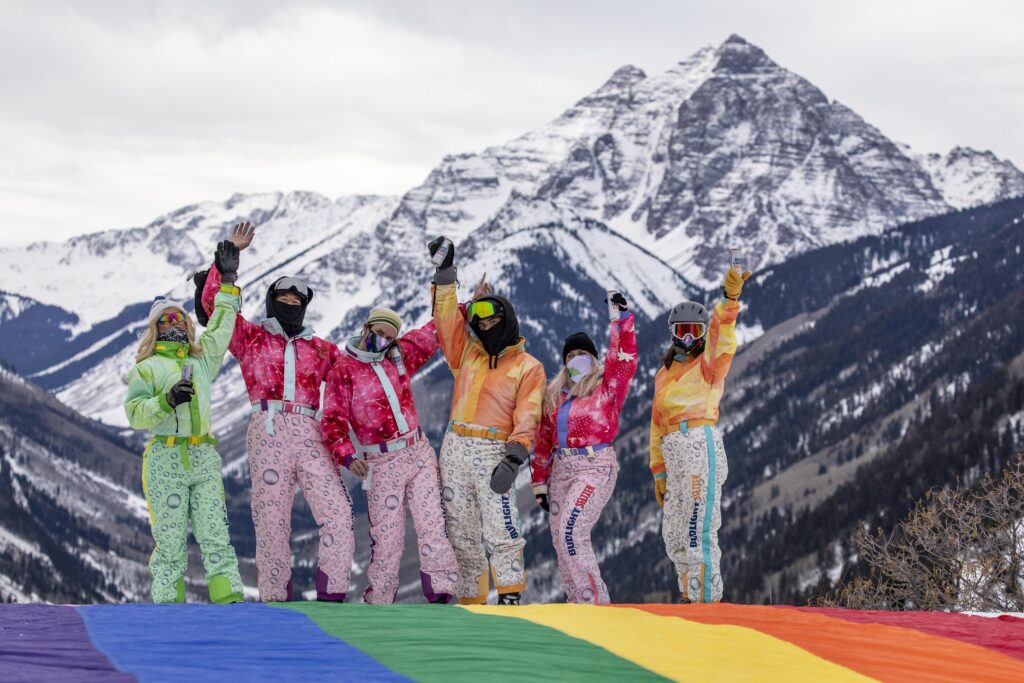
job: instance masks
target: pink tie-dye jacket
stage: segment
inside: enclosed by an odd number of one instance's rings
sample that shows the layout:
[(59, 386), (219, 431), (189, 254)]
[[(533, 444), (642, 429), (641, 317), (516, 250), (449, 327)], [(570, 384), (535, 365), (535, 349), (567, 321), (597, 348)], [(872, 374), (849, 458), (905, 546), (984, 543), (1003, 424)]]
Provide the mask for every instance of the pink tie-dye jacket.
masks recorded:
[[(294, 349), (294, 394), (288, 386), (289, 397), (285, 395), (286, 347), (289, 341), (276, 319), (263, 320), (257, 325), (238, 314), (229, 350), (239, 363), (251, 403), (262, 400), (288, 401), (308, 406), (315, 410), (319, 408), (320, 388), (330, 369), (342, 355), (335, 344), (313, 335), (312, 330), (307, 328), (289, 343)], [(221, 278), (216, 266), (212, 265), (203, 291), (202, 302), (207, 311), (212, 310), (213, 300), (220, 286)]]
[[(619, 320), (610, 322), (610, 341), (604, 364), (603, 379), (590, 396), (574, 399), (566, 409), (567, 419), (562, 415), (566, 438), (565, 447), (575, 448), (613, 443), (619, 428), (619, 415), (638, 365), (634, 315), (628, 312)], [(536, 493), (545, 493), (555, 450), (564, 446), (559, 441), (559, 415), (566, 401), (567, 394), (563, 394), (555, 410), (544, 414), (539, 427), (531, 466), (532, 484)]]
[[(321, 424), (325, 442), (336, 462), (348, 467), (353, 460), (357, 449), (350, 437), (351, 430), (359, 444), (375, 445), (396, 439), (418, 429), (419, 421), (410, 384), (411, 376), (427, 362), (439, 348), (433, 321), (423, 327), (410, 331), (396, 340), (402, 351), (405, 374), (400, 374), (390, 354), (362, 351), (357, 348), (358, 337), (349, 340), (340, 357), (328, 374), (324, 402), (324, 410)], [(392, 410), (393, 402), (399, 410)]]

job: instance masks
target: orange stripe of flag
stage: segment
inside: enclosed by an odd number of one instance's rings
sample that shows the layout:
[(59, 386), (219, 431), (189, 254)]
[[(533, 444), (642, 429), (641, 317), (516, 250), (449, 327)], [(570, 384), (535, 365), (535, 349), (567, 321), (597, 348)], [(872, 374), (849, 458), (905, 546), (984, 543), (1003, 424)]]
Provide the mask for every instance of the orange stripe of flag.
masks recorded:
[(929, 683), (941, 681), (995, 681), (1024, 680), (1024, 662), (977, 645), (932, 635), (913, 629), (880, 624), (858, 623), (812, 613), (766, 606), (721, 604), (663, 605), (638, 605), (634, 607), (662, 616), (671, 616), (707, 624), (745, 626), (794, 644), (822, 658), (863, 674), (884, 681), (919, 681)]

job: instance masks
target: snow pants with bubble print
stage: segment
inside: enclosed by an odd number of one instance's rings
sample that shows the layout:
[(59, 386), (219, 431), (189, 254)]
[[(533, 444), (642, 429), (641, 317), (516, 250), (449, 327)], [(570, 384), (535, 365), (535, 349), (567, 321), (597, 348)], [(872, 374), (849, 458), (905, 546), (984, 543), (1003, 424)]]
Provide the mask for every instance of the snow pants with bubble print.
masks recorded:
[(720, 569), (721, 552), (718, 543), (718, 532), (721, 525), (721, 492), (728, 473), (727, 459), (721, 435), (716, 426), (703, 426), (667, 434), (662, 443), (667, 482), (663, 513), (663, 536), (667, 552), (676, 567), (682, 599), (694, 602), (718, 602), (722, 599), (723, 585)]
[(211, 444), (187, 446), (187, 468), (179, 445), (170, 446), (153, 440), (143, 455), (142, 480), (151, 519), (151, 527), (156, 546), (150, 558), (149, 567), (152, 578), (152, 598), (155, 603), (185, 602), (184, 578), (188, 565), (187, 544), (189, 523), (201, 551), (211, 600), (218, 603), (241, 599), (243, 590), (235, 551), (230, 541), (221, 470), (221, 457)]
[(557, 557), (560, 577), (569, 603), (607, 604), (611, 601), (607, 587), (602, 579), (591, 541), (591, 532), (614, 489), (618, 472), (615, 452), (612, 446), (599, 451), (592, 457), (558, 454), (552, 468), (549, 485), (549, 524)]
[(514, 487), (507, 495), (496, 494), (490, 487), (490, 477), (493, 469), (504, 456), (506, 443), (500, 441), (462, 436), (450, 432), (445, 435), (440, 458), (442, 493), (449, 537), (458, 563), (459, 571), (456, 594), (461, 604), (485, 604), (489, 591), (489, 565), (498, 594), (522, 592), (525, 587), (525, 574), (523, 564), (523, 549), (525, 542), (522, 536)]
[(344, 601), (348, 590), (354, 550), (354, 539), (351, 500), (338, 468), (323, 443), (319, 423), (311, 417), (299, 414), (278, 412), (274, 416), (274, 435), (267, 434), (265, 413), (254, 413), (248, 427), (247, 444), (252, 489), (251, 506), (255, 529), (257, 580), (261, 602), (290, 601), (294, 595), (291, 574), (292, 555), (290, 546), (291, 516), (296, 484), (300, 487), (320, 530), (316, 591), (318, 601)]
[(436, 454), (426, 437), (422, 437), (414, 444), (395, 453), (367, 455), (367, 460), (372, 468), (370, 489), (367, 493), (368, 518), (370, 523), (371, 557), (367, 573), (368, 585), (363, 597), (366, 602), (374, 604), (389, 604), (394, 602), (399, 584), (399, 566), (403, 554), (405, 537), (406, 505), (411, 515), (417, 538), (421, 580), (424, 596), (431, 602), (450, 602), (454, 594), (458, 567), (445, 527), (445, 517), (441, 501), (441, 486)]

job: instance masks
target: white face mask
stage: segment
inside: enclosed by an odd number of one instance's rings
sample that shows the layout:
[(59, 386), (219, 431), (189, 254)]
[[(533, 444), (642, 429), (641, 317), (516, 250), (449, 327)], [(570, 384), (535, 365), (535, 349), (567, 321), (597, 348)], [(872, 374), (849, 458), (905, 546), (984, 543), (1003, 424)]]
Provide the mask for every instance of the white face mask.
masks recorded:
[(570, 380), (574, 383), (578, 381), (583, 377), (589, 374), (593, 368), (593, 358), (588, 354), (575, 356), (575, 357), (569, 360), (566, 366)]

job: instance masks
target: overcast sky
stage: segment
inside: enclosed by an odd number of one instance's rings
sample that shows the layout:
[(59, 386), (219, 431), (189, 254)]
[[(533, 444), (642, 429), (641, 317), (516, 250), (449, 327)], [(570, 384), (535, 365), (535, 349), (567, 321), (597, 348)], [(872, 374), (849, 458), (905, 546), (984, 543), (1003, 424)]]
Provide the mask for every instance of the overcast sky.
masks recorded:
[(419, 183), (445, 153), (483, 149), (546, 123), (626, 63), (656, 74), (701, 48), (736, 32), (892, 136), (920, 151), (944, 151), (957, 144), (990, 150), (1024, 168), (1024, 4), (1018, 0), (960, 2), (929, 0), (690, 2), (527, 1), (328, 1), (210, 0), (199, 2), (2, 0), (0, 16), (0, 246), (143, 224), (178, 206), (241, 192), (307, 189), (334, 197), (352, 193), (400, 193)]

